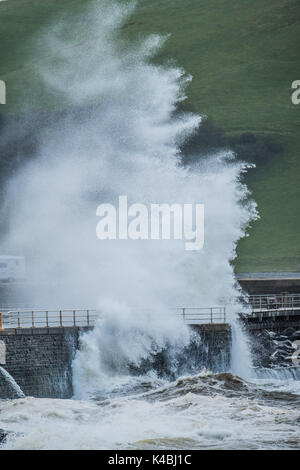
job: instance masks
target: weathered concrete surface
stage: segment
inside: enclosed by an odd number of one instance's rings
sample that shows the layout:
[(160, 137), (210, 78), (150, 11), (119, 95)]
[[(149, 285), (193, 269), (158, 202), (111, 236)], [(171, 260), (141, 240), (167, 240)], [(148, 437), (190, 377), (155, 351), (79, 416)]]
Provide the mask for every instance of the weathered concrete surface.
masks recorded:
[(195, 329), (200, 332), (203, 331), (218, 332), (226, 334), (227, 333), (231, 331), (231, 328), (229, 324), (227, 323), (209, 323), (211, 324), (206, 324), (190, 325), (190, 327)]
[(297, 320), (284, 318), (286, 319), (278, 320), (264, 320), (260, 322), (247, 323), (246, 328), (250, 331), (259, 331), (268, 330), (280, 332), (287, 328), (291, 328), (300, 329), (300, 319)]
[(231, 359), (232, 331), (230, 325), (225, 323), (218, 324), (197, 325), (192, 327), (200, 336), (200, 343), (195, 353), (197, 362), (202, 367), (204, 367), (213, 372), (224, 372), (230, 369)]
[[(6, 350), (5, 359), (1, 353), (1, 365), (14, 379), (26, 396), (68, 398), (72, 396), (72, 377), (71, 364), (76, 350), (78, 346), (78, 338), (81, 328), (75, 327), (68, 328), (49, 328), (9, 329), (0, 331), (0, 342), (3, 352), (3, 343)], [(11, 390), (11, 386), (1, 373), (0, 376), (0, 398), (15, 398), (7, 395)]]
[(267, 329), (273, 331), (279, 332), (287, 328), (293, 328), (300, 329), (300, 313), (299, 309), (288, 309), (284, 312), (282, 308), (278, 310), (272, 310), (259, 312), (255, 315), (247, 316), (243, 316), (243, 322), (246, 328), (250, 331), (259, 331)]
[(300, 273), (288, 273), (281, 272), (277, 273), (246, 273), (236, 274), (236, 278), (239, 283), (243, 289), (249, 294), (253, 295), (274, 294), (279, 294), (283, 292), (287, 292), (292, 294), (300, 293)]
[(193, 332), (191, 342), (183, 349), (179, 348), (167, 347), (158, 353), (151, 355), (137, 367), (131, 366), (129, 372), (139, 374), (147, 372), (154, 369), (159, 376), (169, 379), (175, 379), (179, 376), (198, 373), (205, 368), (211, 372), (220, 373), (230, 370), (231, 360), (231, 353), (232, 335), (230, 325), (223, 323), (221, 324), (193, 325), (189, 325)]

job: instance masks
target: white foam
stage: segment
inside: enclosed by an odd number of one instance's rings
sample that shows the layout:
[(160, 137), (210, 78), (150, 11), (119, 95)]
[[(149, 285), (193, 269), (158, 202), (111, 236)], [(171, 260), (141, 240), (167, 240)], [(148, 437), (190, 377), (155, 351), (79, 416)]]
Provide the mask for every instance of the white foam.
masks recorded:
[[(180, 68), (154, 65), (151, 59), (163, 42), (157, 35), (131, 45), (118, 38), (117, 32), (133, 8), (102, 0), (77, 17), (64, 18), (38, 38), (39, 50), (43, 50), (45, 59), (38, 65), (43, 87), (52, 90), (67, 105), (82, 107), (93, 104), (84, 119), (72, 118), (39, 132), (39, 156), (23, 167), (9, 183), (6, 196), (11, 206), (10, 230), (4, 246), (26, 255), (31, 274), (28, 294), (33, 302), (45, 305), (55, 300), (56, 305), (96, 306), (103, 312), (101, 324), (84, 340), (75, 364), (75, 387), (79, 395), (103, 383), (103, 373), (110, 374), (110, 365), (130, 361), (137, 363), (153, 349), (160, 350), (166, 343), (181, 348), (188, 340), (188, 331), (168, 312), (168, 307), (181, 305), (209, 307), (230, 301), (237, 295), (231, 262), (234, 257), (237, 240), (244, 235), (246, 227), (255, 214), (254, 204), (247, 201), (247, 189), (239, 180), (246, 166), (235, 161), (230, 153), (221, 152), (201, 160), (196, 168), (189, 169), (181, 167), (179, 145), (199, 124), (200, 117), (190, 113), (174, 116), (177, 103), (184, 99), (186, 85), (190, 79)], [(128, 195), (128, 203), (205, 203), (205, 248), (197, 253), (184, 251), (184, 241), (98, 241), (95, 232), (97, 220), (95, 214), (98, 204), (105, 202), (117, 203), (119, 195)], [(231, 312), (232, 319), (236, 314), (234, 308)]]
[(15, 380), (7, 370), (0, 366), (0, 371), (2, 375), (6, 381), (12, 388), (16, 395), (20, 398), (24, 398), (25, 396), (22, 390)]

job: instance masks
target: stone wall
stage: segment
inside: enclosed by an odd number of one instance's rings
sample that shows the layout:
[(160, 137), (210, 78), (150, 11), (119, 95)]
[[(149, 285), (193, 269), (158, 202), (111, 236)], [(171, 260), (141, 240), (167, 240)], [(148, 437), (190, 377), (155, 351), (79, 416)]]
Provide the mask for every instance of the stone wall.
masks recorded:
[(207, 325), (200, 325), (192, 328), (200, 334), (200, 343), (198, 346), (196, 354), (197, 362), (199, 364), (211, 371), (216, 373), (229, 371), (231, 364), (232, 331), (229, 324), (209, 324)]
[(225, 372), (230, 370), (231, 362), (231, 354), (232, 336), (231, 327), (227, 324), (224, 323), (220, 324), (213, 324), (190, 326), (194, 333), (191, 340), (190, 344), (183, 349), (178, 350), (171, 347), (166, 347), (163, 351), (149, 356), (137, 367), (131, 367), (129, 372), (137, 374), (145, 373), (151, 370), (155, 370), (158, 376), (173, 380), (180, 376), (190, 374), (194, 374), (198, 373), (205, 368), (215, 373)]
[[(7, 329), (0, 332), (0, 398), (16, 398), (22, 396), (22, 392), (27, 396), (31, 396), (43, 398), (71, 398), (73, 394), (72, 383), (72, 363), (76, 350), (79, 346), (79, 334), (88, 328), (71, 327), (67, 328), (42, 328), (20, 329)], [(155, 369), (159, 375), (173, 377), (191, 372), (200, 372), (204, 367), (214, 372), (223, 372), (229, 370), (231, 355), (231, 327), (226, 324), (213, 324), (192, 327), (195, 331), (194, 340), (185, 350), (178, 353), (167, 350), (148, 358), (136, 371), (133, 366), (130, 372), (139, 374), (149, 369)]]
[(16, 388), (12, 382), (4, 373), (4, 371), (8, 372), (26, 396), (68, 398), (72, 396), (72, 374), (71, 365), (78, 343), (79, 332), (80, 328), (76, 327), (68, 328), (44, 328), (22, 329), (7, 329), (0, 332), (0, 365), (2, 368), (0, 375), (0, 398), (13, 398), (17, 395)]

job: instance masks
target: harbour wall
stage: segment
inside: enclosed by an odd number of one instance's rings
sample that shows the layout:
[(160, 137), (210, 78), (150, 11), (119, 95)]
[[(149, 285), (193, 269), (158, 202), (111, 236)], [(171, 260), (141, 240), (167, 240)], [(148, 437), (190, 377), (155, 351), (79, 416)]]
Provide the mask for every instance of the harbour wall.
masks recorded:
[(0, 373), (0, 398), (16, 398), (17, 394), (14, 386), (5, 376), (3, 370), (7, 372), (22, 390), (26, 396), (62, 398), (69, 398), (73, 395), (72, 382), (72, 373), (71, 366), (78, 344), (79, 332), (80, 328), (76, 327), (69, 327), (65, 328), (41, 328), (19, 329), (7, 329), (0, 331), (0, 365), (2, 369), (2, 373)]
[[(60, 328), (26, 328), (5, 329), (0, 332), (0, 399), (17, 398), (21, 396), (18, 392), (18, 386), (26, 396), (45, 398), (71, 398), (73, 394), (72, 379), (72, 362), (76, 352), (80, 345), (79, 337), (81, 333), (88, 330), (88, 328), (76, 326)], [(221, 372), (229, 369), (231, 357), (231, 328), (227, 323), (192, 326), (195, 331), (199, 336), (199, 341), (194, 342), (191, 350), (177, 358), (180, 365), (179, 371), (186, 371), (190, 367), (199, 371), (204, 367), (212, 371)], [(164, 369), (164, 361), (167, 357), (159, 357), (156, 362), (157, 367)]]

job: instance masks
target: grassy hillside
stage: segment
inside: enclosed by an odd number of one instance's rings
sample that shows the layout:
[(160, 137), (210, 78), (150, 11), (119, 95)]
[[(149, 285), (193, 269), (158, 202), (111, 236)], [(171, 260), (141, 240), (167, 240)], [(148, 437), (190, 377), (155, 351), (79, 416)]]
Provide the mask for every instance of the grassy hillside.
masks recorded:
[(257, 203), (261, 219), (254, 224), (247, 237), (239, 245), (239, 257), (235, 267), (240, 271), (300, 270), (300, 107), (291, 103), (291, 82), (300, 78), (300, 3), (296, 0), (169, 0), (158, 1), (142, 0), (134, 18), (135, 24), (129, 27), (135, 32), (153, 31), (172, 33), (163, 56), (172, 57), (195, 77), (188, 90), (189, 100), (198, 112), (209, 116), (230, 135), (249, 131), (258, 134), (276, 136), (284, 145), (284, 154), (250, 171), (247, 182)]
[[(207, 115), (230, 136), (250, 131), (256, 135), (272, 136), (283, 144), (284, 152), (267, 162), (258, 163), (257, 168), (250, 171), (246, 180), (258, 205), (261, 219), (253, 224), (248, 237), (240, 242), (236, 267), (238, 271), (300, 270), (300, 105), (296, 106), (291, 103), (291, 83), (300, 78), (300, 4), (297, 0), (140, 0), (136, 11), (122, 32), (128, 36), (144, 35), (149, 32), (172, 33), (158, 60), (172, 59), (194, 77), (188, 90), (189, 102), (198, 113)], [(34, 72), (43, 56), (42, 48), (35, 46), (32, 62), (32, 43), (30, 39), (43, 24), (47, 24), (56, 11), (63, 10), (67, 5), (73, 13), (80, 4), (79, 0), (9, 0), (0, 4), (0, 78), (7, 81), (9, 102), (6, 108), (10, 110), (22, 110), (25, 106), (34, 107), (48, 101), (47, 92), (36, 83), (33, 94)]]

